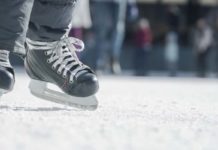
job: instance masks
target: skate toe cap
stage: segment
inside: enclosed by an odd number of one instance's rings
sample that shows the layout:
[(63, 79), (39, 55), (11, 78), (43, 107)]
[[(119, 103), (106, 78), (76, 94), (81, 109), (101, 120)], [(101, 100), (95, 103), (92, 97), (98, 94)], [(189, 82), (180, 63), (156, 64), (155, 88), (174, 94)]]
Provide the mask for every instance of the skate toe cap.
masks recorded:
[(70, 93), (73, 93), (74, 96), (85, 97), (93, 95), (98, 91), (99, 87), (99, 83), (96, 75), (92, 73), (87, 73), (82, 75), (77, 78), (76, 86), (73, 88), (72, 88)]

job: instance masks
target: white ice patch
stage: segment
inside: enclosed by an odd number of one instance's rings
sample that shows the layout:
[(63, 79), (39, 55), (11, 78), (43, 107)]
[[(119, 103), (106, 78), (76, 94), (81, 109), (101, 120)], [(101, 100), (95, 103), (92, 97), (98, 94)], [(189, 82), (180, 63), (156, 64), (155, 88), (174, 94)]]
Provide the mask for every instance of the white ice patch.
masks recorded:
[(218, 144), (218, 84), (216, 79), (190, 79), (179, 78), (175, 79), (169, 78), (145, 78), (123, 77), (106, 77), (100, 78), (100, 91), (97, 95), (99, 99), (99, 108), (95, 111), (82, 111), (69, 107), (41, 100), (31, 95), (28, 89), (28, 77), (18, 72), (16, 80), (17, 82), (13, 92), (3, 96), (0, 102), (0, 150), (60, 150), (70, 150), (74, 149), (79, 150), (158, 150), (217, 150)]

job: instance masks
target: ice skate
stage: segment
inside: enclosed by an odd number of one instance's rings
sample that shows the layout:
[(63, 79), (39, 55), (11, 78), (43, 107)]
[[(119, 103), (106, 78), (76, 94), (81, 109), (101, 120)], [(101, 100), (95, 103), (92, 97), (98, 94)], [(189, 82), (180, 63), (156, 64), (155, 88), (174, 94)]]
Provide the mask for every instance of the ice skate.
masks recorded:
[(15, 80), (14, 75), (14, 71), (10, 64), (9, 60), (8, 56), (9, 58), (9, 52), (4, 50), (0, 50), (0, 97), (4, 94), (9, 92), (13, 89)]
[[(25, 60), (25, 64), (26, 70), (28, 74), (32, 79), (29, 87), (32, 94), (43, 99), (58, 103), (65, 104), (71, 106), (87, 109), (96, 109), (98, 104), (97, 100), (94, 95), (98, 90), (99, 86), (97, 78), (93, 71), (88, 67), (81, 62), (79, 60), (76, 54), (76, 52), (84, 50), (84, 45), (82, 41), (78, 39), (74, 38), (65, 37), (59, 41), (51, 42), (44, 42), (34, 41), (27, 38), (27, 55)], [(51, 83), (58, 86), (62, 91), (62, 92), (55, 90), (50, 89), (47, 87), (47, 83)]]

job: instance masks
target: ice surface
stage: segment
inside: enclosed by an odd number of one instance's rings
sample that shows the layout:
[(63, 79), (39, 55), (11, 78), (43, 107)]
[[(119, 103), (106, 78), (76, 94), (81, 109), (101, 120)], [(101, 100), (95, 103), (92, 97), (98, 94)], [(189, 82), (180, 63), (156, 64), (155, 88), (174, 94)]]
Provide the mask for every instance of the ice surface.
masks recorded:
[(13, 92), (7, 95), (4, 95), (0, 101), (0, 150), (98, 150), (174, 150), (218, 150), (218, 80), (212, 79), (208, 79), (204, 80), (200, 79), (179, 78), (175, 79), (165, 78), (144, 78), (122, 77), (102, 77), (100, 80), (101, 89), (97, 96), (99, 100), (99, 108), (95, 111), (83, 111), (41, 100), (32, 96), (28, 90), (28, 77), (22, 73), (17, 73), (16, 86)]

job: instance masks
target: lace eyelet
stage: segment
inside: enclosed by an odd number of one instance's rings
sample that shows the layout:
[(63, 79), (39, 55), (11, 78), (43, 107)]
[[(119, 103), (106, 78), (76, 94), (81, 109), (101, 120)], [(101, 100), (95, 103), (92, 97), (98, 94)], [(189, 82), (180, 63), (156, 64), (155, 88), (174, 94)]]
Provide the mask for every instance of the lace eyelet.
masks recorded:
[(55, 70), (55, 68), (56, 67), (52, 66), (52, 69)]
[(59, 74), (61, 74), (61, 72), (59, 71), (56, 72)]
[(68, 76), (64, 75), (61, 77), (65, 78)]
[(72, 85), (73, 81), (72, 80), (69, 81)]
[(51, 63), (49, 59), (48, 58), (47, 63), (51, 64), (49, 63)]

